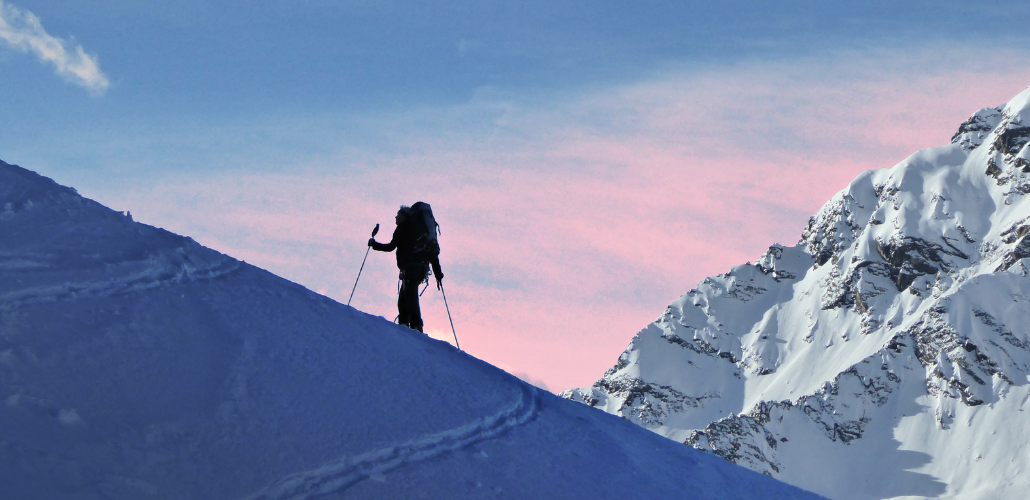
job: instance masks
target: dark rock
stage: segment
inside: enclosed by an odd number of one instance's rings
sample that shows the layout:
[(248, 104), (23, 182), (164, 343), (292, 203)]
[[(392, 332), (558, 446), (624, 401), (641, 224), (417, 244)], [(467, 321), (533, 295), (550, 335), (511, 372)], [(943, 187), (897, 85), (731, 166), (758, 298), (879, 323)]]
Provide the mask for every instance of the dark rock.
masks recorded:
[(960, 125), (958, 130), (951, 139), (952, 144), (960, 144), (964, 150), (971, 150), (982, 144), (982, 138), (992, 131), (1002, 119), (1001, 108), (986, 108), (980, 110)]

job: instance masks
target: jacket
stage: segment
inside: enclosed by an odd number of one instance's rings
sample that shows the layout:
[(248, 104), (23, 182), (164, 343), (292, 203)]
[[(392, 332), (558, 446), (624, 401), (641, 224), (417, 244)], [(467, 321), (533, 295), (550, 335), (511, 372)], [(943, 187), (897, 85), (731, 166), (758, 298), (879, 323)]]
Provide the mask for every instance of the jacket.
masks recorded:
[(416, 248), (418, 235), (413, 224), (406, 222), (397, 226), (389, 243), (383, 243), (373, 242), (372, 248), (378, 251), (388, 252), (396, 250), (396, 259), (398, 268), (402, 270), (408, 265), (429, 263), (432, 267), (434, 275), (441, 279), (443, 275), (437, 254)]

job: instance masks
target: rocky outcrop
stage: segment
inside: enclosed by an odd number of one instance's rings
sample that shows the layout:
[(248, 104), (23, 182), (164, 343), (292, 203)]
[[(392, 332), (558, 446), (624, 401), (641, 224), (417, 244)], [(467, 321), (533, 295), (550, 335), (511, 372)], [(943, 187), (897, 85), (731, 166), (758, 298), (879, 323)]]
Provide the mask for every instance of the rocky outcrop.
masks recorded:
[(985, 108), (978, 111), (968, 119), (960, 125), (958, 130), (951, 139), (951, 143), (960, 145), (965, 150), (972, 150), (978, 147), (983, 143), (984, 139), (991, 131), (995, 129), (1002, 119), (1002, 107), (996, 108)]

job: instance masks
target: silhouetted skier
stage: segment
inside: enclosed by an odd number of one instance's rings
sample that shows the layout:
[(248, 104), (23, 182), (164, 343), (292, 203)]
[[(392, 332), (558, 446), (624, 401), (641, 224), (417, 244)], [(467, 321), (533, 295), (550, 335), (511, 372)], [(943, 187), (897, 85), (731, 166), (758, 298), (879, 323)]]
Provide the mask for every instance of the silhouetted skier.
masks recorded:
[[(418, 286), (427, 280), (430, 266), (436, 279), (438, 288), (440, 288), (443, 275), (439, 262), (439, 248), (435, 236), (437, 228), (428, 205), (417, 202), (414, 207), (424, 207), (430, 216), (425, 217), (424, 211), (405, 206), (401, 207), (395, 218), (397, 226), (389, 243), (379, 243), (373, 238), (368, 239), (368, 245), (375, 250), (385, 252), (396, 251), (397, 265), (400, 271), (401, 285), (398, 300), (399, 323), (421, 332), (423, 328), (419, 302)], [(432, 221), (433, 228), (428, 227), (427, 221)]]

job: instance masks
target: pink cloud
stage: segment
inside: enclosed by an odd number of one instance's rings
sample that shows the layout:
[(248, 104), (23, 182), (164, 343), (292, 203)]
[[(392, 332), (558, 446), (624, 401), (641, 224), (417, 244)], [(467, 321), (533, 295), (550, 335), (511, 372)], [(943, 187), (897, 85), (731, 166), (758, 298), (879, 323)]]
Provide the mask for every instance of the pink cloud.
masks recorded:
[[(383, 223), (380, 241), (388, 240), (396, 205), (422, 200), (432, 203), (442, 227), (443, 262), (449, 300), (461, 343), (468, 352), (557, 389), (590, 384), (612, 364), (633, 334), (702, 278), (757, 257), (772, 243), (795, 244), (810, 214), (862, 170), (889, 167), (917, 149), (947, 143), (958, 124), (979, 107), (1002, 104), (1030, 83), (1030, 71), (1007, 63), (1012, 54), (998, 53), (976, 67), (924, 63), (930, 50), (906, 55), (875, 54), (837, 61), (817, 60), (752, 64), (697, 73), (672, 71), (641, 82), (577, 96), (560, 96), (542, 104), (471, 103), (502, 113), (443, 109), (431, 127), (409, 124), (410, 117), (377, 118), (385, 136), (405, 136), (405, 148), (389, 155), (378, 150), (346, 156), (360, 162), (313, 161), (285, 174), (214, 171), (200, 179), (169, 179), (135, 195), (108, 193), (100, 200), (131, 209), (139, 220), (168, 228), (346, 302), (373, 224)], [(369, 257), (352, 305), (391, 320), (395, 315), (396, 272), (392, 256), (374, 252)], [(450, 340), (449, 324), (438, 292), (431, 288), (422, 299), (426, 325), (434, 337)]]

